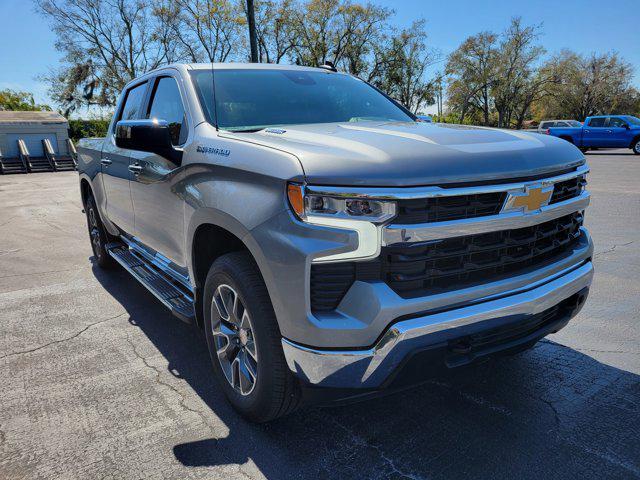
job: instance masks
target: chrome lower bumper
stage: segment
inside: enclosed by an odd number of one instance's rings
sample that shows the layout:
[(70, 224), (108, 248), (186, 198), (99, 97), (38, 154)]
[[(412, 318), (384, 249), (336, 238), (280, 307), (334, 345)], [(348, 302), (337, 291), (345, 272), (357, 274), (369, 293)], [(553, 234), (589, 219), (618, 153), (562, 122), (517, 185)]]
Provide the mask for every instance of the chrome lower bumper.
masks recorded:
[(459, 335), (459, 330), (470, 325), (485, 324), (494, 327), (502, 318), (506, 322), (518, 317), (523, 319), (545, 311), (589, 286), (593, 276), (593, 264), (589, 260), (559, 277), (555, 277), (546, 282), (538, 282), (532, 289), (505, 297), (492, 299), (473, 305), (395, 322), (371, 348), (359, 350), (331, 350), (307, 348), (283, 338), (282, 343), (286, 360), (291, 371), (308, 384), (316, 386), (336, 388), (376, 388), (381, 386), (409, 355), (418, 350)]

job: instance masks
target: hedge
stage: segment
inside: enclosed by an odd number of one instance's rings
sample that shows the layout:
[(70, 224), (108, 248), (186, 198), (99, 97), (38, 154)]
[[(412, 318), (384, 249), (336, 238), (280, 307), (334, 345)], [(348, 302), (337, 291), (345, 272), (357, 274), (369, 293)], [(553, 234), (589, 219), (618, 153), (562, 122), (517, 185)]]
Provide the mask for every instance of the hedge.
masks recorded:
[(105, 137), (110, 121), (111, 120), (69, 120), (69, 136), (75, 144), (80, 138), (95, 137)]

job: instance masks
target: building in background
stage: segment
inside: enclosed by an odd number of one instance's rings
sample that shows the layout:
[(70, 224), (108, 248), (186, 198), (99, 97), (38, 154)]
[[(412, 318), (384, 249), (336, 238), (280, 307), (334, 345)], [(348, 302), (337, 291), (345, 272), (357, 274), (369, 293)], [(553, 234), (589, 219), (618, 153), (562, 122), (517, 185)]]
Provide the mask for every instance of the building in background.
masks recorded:
[(73, 156), (75, 152), (68, 136), (68, 123), (65, 117), (56, 112), (46, 111), (0, 111), (0, 173), (29, 173), (43, 171), (75, 170), (75, 162)]

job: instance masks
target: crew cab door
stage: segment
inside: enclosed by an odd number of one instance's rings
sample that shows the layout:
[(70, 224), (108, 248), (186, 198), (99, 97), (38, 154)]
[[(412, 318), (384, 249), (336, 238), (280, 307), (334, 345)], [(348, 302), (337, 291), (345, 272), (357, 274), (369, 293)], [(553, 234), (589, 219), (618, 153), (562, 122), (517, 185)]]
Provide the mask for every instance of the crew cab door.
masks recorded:
[[(135, 235), (143, 245), (166, 257), (179, 266), (185, 266), (186, 262), (184, 255), (184, 202), (180, 193), (180, 183), (184, 172), (177, 163), (154, 153), (139, 151), (131, 151), (131, 168), (133, 172), (131, 184), (131, 193), (135, 215)], [(179, 86), (179, 77), (164, 73), (151, 80), (151, 93), (142, 118), (164, 120), (170, 124), (173, 145), (180, 149), (186, 144), (189, 131), (185, 109)]]
[(104, 143), (101, 160), (101, 169), (103, 185), (106, 196), (106, 209), (109, 220), (125, 232), (130, 233), (134, 231), (134, 214), (130, 186), (130, 181), (132, 174), (129, 169), (131, 151), (116, 146), (114, 135), (116, 123), (120, 120), (129, 120), (139, 118), (147, 88), (147, 81), (131, 87), (125, 92), (119, 108)]
[(608, 117), (607, 122), (607, 128), (606, 128), (608, 136), (607, 142), (609, 147), (614, 147), (627, 148), (631, 142), (629, 126), (626, 121), (618, 117)]
[(609, 139), (609, 135), (606, 130), (606, 117), (598, 117), (589, 119), (589, 124), (583, 127), (583, 133), (582, 144), (578, 146), (591, 147), (605, 147)]

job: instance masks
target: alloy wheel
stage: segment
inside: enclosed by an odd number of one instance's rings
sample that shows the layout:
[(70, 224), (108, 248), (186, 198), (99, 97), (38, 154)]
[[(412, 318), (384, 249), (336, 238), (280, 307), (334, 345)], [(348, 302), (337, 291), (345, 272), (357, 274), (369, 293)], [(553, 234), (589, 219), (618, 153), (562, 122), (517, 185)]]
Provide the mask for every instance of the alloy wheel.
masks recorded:
[(256, 381), (258, 356), (250, 315), (238, 294), (232, 287), (226, 284), (218, 285), (213, 297), (211, 316), (213, 333), (217, 357), (224, 374), (227, 380), (234, 390), (244, 396), (248, 395), (253, 391)]
[(100, 256), (101, 252), (101, 245), (100, 232), (97, 217), (93, 208), (89, 208), (88, 213), (89, 219), (89, 223), (90, 235), (93, 249), (95, 256)]

